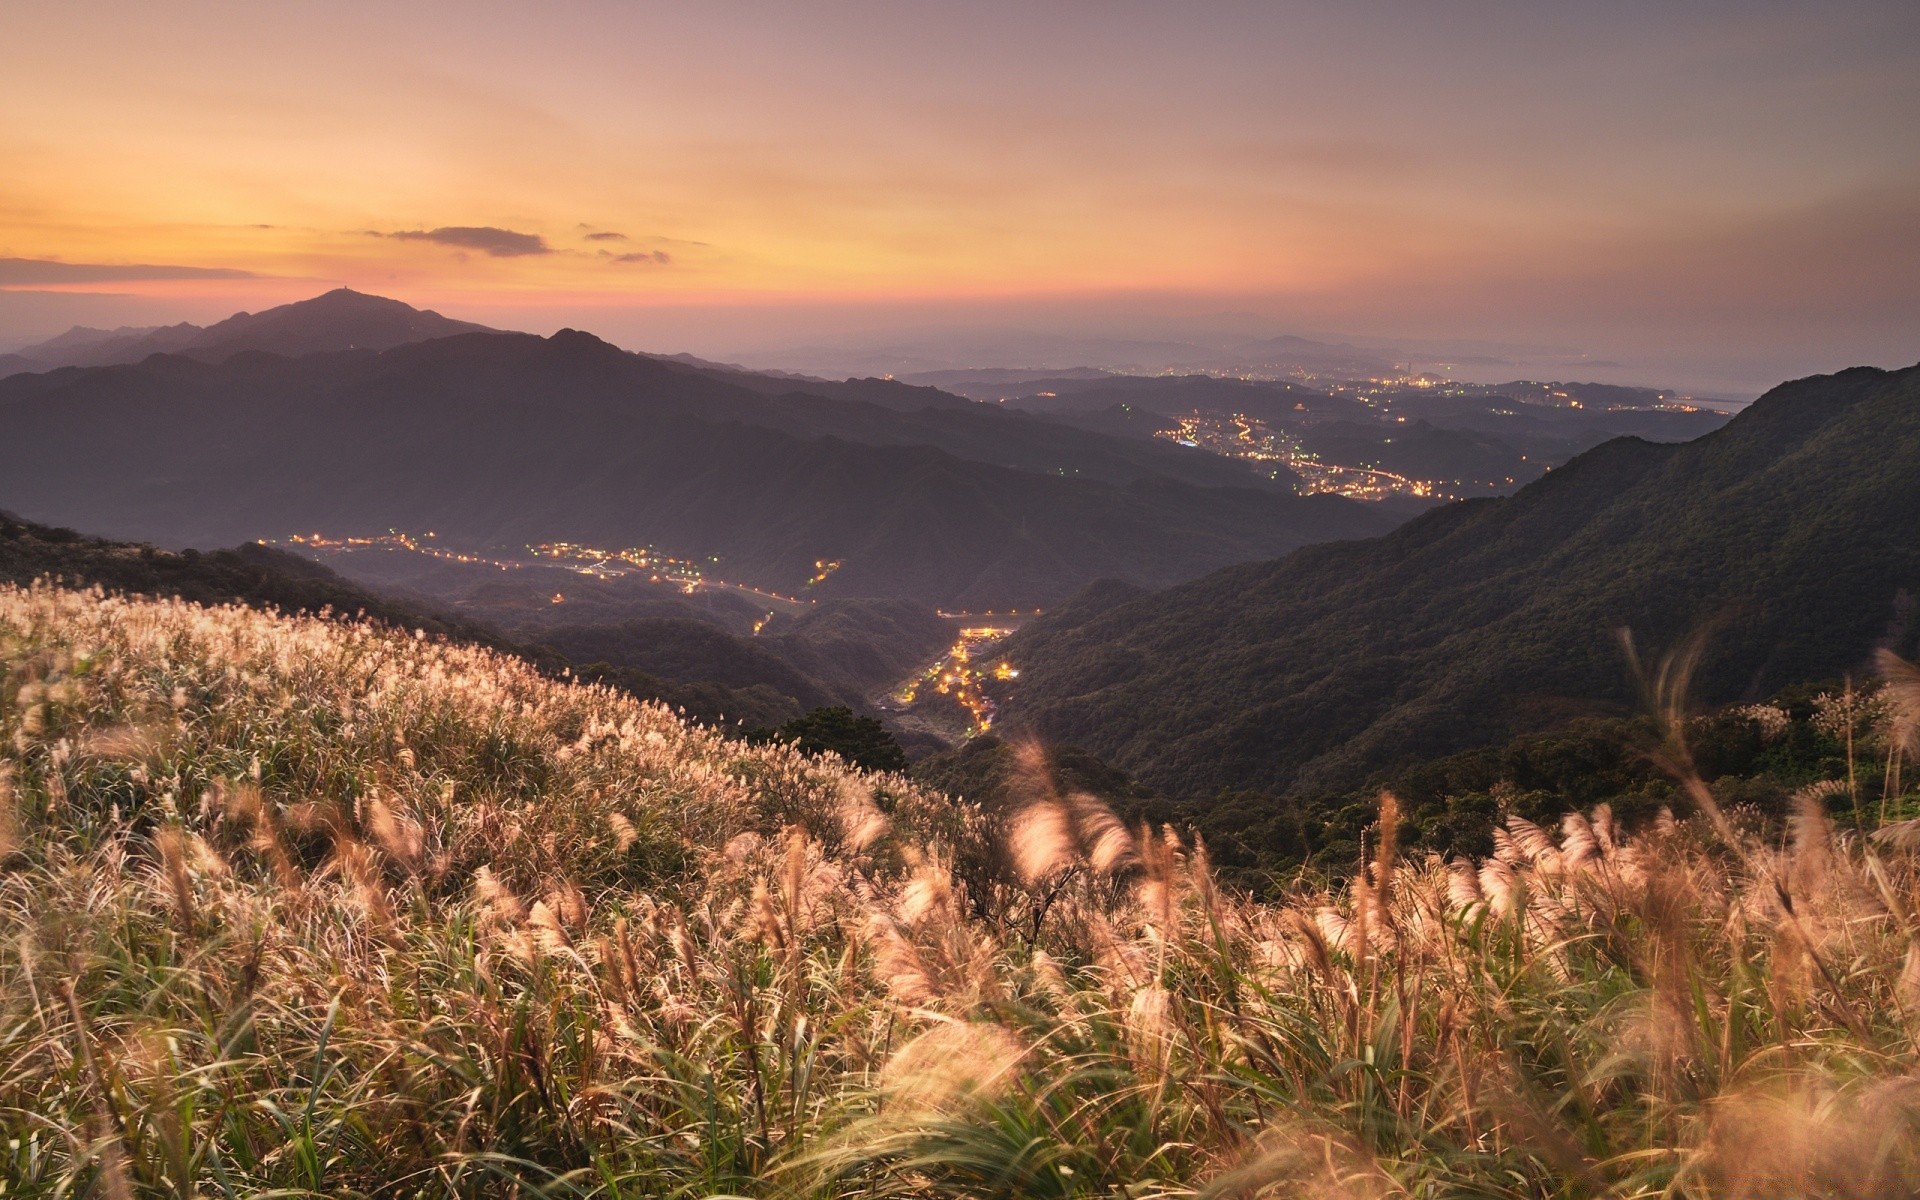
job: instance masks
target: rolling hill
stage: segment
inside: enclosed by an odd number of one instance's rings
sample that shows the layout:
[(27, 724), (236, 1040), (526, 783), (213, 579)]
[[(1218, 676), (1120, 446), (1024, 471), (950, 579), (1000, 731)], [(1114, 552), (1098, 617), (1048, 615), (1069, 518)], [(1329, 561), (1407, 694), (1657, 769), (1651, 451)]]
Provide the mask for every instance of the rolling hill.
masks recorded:
[[(133, 596), (175, 598), (202, 605), (241, 604), (248, 607), (360, 620), (491, 650), (530, 662), (551, 677), (571, 672), (676, 708), (692, 720), (710, 724), (775, 726), (820, 705), (857, 702), (877, 664), (886, 679), (888, 649), (901, 645), (913, 650), (944, 640), (944, 629), (917, 628), (918, 642), (894, 629), (873, 630), (873, 616), (837, 612), (826, 622), (799, 623), (785, 636), (760, 643), (729, 635), (710, 621), (659, 618), (627, 632), (608, 626), (567, 629), (536, 626), (503, 627), (491, 610), (482, 619), (405, 591), (366, 587), (304, 557), (254, 543), (217, 551), (171, 551), (144, 544), (112, 541), (27, 522), (0, 511), (0, 585), (25, 586), (39, 580)], [(792, 660), (821, 672), (816, 680), (792, 666)]]
[(1508, 498), (1469, 501), (1433, 511), (1380, 539), (1308, 548), (1276, 561), (1242, 565), (1148, 596), (1121, 587), (1096, 590), (1021, 631), (1006, 648), (1023, 673), (1001, 725), (1088, 748), (1173, 796), (1209, 796), (1226, 786), (1299, 793), (1350, 788), (1374, 772), (1483, 744), (1585, 712), (1621, 710), (1637, 702), (1615, 631), (1630, 628), (1643, 648), (1671, 648), (1705, 627), (1712, 637), (1695, 682), (1698, 696), (1711, 702), (1761, 696), (1784, 684), (1861, 671), (1875, 646), (1912, 647), (1920, 569), (1920, 367), (1894, 372), (1860, 368), (1781, 385), (1719, 430), (1686, 444), (1656, 444), (1625, 437), (1601, 445)]
[(463, 333), (490, 332), (487, 326), (451, 319), (392, 300), (339, 287), (320, 296), (257, 313), (240, 313), (206, 328), (187, 323), (155, 328), (104, 330), (77, 327), (53, 339), (20, 350), (0, 365), (0, 372), (49, 370), (69, 366), (99, 366), (139, 362), (153, 354), (177, 354), (207, 362), (218, 362), (247, 350), (291, 356), (357, 349), (384, 350), (405, 344)]
[[(889, 596), (954, 607), (1044, 606), (1107, 574), (1161, 587), (1236, 561), (1270, 557), (1312, 542), (1380, 533), (1393, 518), (1346, 501), (1263, 488), (1236, 464), (1089, 432), (948, 398), (905, 412), (911, 388), (877, 381), (814, 393), (742, 386), (728, 374), (628, 353), (581, 332), (551, 336), (472, 333), (405, 345), (292, 358), (250, 350), (213, 364), (171, 354), (132, 364), (13, 377), (0, 383), (0, 501), (33, 519), (170, 545), (214, 546), (311, 530), (336, 534), (435, 529), (443, 538), (485, 547), (553, 540), (658, 548), (716, 564), (714, 573), (791, 593), (828, 558), (845, 564), (819, 590), (820, 595)], [(873, 403), (862, 394), (883, 394), (902, 408)]]

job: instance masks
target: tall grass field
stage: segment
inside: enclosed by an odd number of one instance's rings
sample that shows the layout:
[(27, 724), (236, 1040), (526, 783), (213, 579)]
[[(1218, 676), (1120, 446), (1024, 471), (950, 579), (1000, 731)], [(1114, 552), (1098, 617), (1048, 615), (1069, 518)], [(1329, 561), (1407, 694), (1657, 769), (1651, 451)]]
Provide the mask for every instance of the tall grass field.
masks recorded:
[(1848, 778), (1808, 788), (1785, 827), (1720, 803), (1690, 773), (1673, 677), (1664, 758), (1691, 804), (1629, 829), (1601, 808), (1545, 828), (1511, 817), (1485, 862), (1402, 855), (1390, 795), (1363, 865), (1263, 904), (1216, 886), (1204, 847), (1172, 831), (1128, 828), (1094, 798), (1055, 791), (1043, 753), (1029, 753), (1027, 799), (993, 814), (827, 758), (729, 740), (604, 687), (547, 679), (517, 659), (364, 624), (38, 586), (0, 591), (0, 1196), (1585, 1197), (1896, 1197), (1920, 1192), (1920, 844), (1898, 775), (1920, 720), (1920, 672), (1889, 656)]

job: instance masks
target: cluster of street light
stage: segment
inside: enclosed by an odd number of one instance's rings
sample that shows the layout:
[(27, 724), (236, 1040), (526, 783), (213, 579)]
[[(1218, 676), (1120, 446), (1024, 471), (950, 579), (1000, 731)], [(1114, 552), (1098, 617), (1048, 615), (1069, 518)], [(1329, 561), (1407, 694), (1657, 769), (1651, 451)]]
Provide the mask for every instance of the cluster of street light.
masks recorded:
[[(492, 567), (503, 571), (519, 569), (531, 564), (503, 560), (457, 551), (432, 543), (437, 536), (433, 531), (419, 536), (390, 529), (386, 535), (332, 538), (317, 533), (306, 535), (295, 534), (284, 540), (284, 544), (316, 551), (342, 553), (370, 549), (410, 552), (433, 558), (465, 565)], [(259, 539), (261, 545), (283, 544), (275, 539)]]
[[(283, 544), (321, 553), (347, 553), (370, 550), (410, 553), (462, 565), (486, 567), (507, 571), (546, 566), (598, 578), (644, 577), (648, 582), (672, 586), (689, 595), (703, 588), (730, 589), (790, 605), (813, 604), (817, 601), (714, 577), (698, 561), (667, 555), (650, 546), (609, 550), (563, 540), (526, 546), (527, 560), (501, 558), (455, 550), (440, 544), (434, 531), (419, 535), (391, 529), (386, 534), (337, 538), (316, 533), (292, 535), (283, 542), (262, 538), (262, 544)], [(824, 561), (815, 565), (819, 573), (808, 585), (817, 583), (842, 564)]]
[(972, 734), (984, 733), (991, 728), (997, 708), (987, 686), (990, 681), (1010, 681), (1018, 678), (1020, 672), (1004, 659), (990, 661), (982, 654), (1014, 631), (1003, 626), (967, 626), (959, 629), (956, 641), (946, 654), (894, 696), (893, 700), (903, 707), (912, 705), (927, 691), (949, 696), (968, 713)]
[[(290, 546), (326, 555), (370, 551), (408, 553), (453, 563), (508, 571), (542, 567), (605, 579), (642, 576), (651, 582), (672, 585), (689, 594), (701, 588), (729, 588), (793, 606), (818, 603), (810, 598), (790, 596), (709, 576), (699, 562), (667, 555), (650, 546), (609, 550), (561, 540), (526, 546), (527, 559), (499, 558), (452, 549), (439, 543), (436, 533), (415, 534), (391, 529), (382, 535), (333, 537), (318, 533), (293, 535), (283, 540), (262, 539), (262, 544)], [(985, 733), (992, 725), (997, 707), (988, 685), (1016, 680), (1021, 673), (1004, 659), (992, 659), (984, 653), (1012, 633), (1023, 619), (1041, 614), (1041, 609), (1006, 608), (981, 612), (936, 610), (939, 617), (964, 622), (987, 620), (981, 624), (962, 624), (953, 645), (940, 659), (891, 697), (901, 707), (911, 706), (927, 692), (951, 697), (968, 715), (972, 734)], [(842, 566), (841, 560), (819, 560), (807, 587), (817, 585)], [(774, 618), (777, 610), (769, 610), (751, 625), (756, 637)], [(565, 603), (565, 594), (554, 592), (550, 603)]]
[(1357, 500), (1378, 501), (1394, 496), (1433, 498), (1437, 495), (1436, 483), (1407, 477), (1381, 468), (1326, 463), (1315, 452), (1307, 451), (1293, 434), (1270, 428), (1264, 421), (1241, 414), (1222, 415), (1196, 412), (1177, 418), (1179, 429), (1159, 431), (1159, 436), (1182, 445), (1197, 447), (1219, 455), (1255, 461), (1284, 463), (1300, 480), (1299, 491), (1303, 494), (1334, 494)]

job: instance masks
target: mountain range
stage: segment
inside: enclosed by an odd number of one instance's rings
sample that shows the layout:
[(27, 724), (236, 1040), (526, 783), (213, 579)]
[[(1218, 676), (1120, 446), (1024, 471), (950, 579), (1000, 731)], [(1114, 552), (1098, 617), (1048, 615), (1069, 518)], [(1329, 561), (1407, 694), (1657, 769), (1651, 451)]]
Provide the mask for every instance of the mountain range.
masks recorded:
[(483, 548), (562, 540), (616, 547), (649, 545), (709, 565), (712, 574), (787, 593), (802, 589), (826, 560), (843, 564), (814, 590), (820, 596), (883, 596), (959, 608), (1049, 605), (1104, 575), (1162, 587), (1231, 563), (1274, 556), (1315, 541), (1375, 535), (1395, 523), (1392, 515), (1332, 496), (1301, 497), (1233, 460), (1192, 453), (1162, 442), (1101, 434), (891, 381), (814, 382), (643, 356), (569, 329), (549, 337), (470, 330), (433, 338), (443, 317), (343, 291), (205, 329), (190, 352), (151, 355), (132, 363), (19, 374), (0, 382), (0, 502), (30, 518), (165, 545), (210, 547), (313, 530), (335, 535), (434, 530), (447, 542)]
[(1621, 437), (1592, 449), (1510, 497), (1462, 502), (1429, 512), (1381, 538), (1310, 547), (1271, 562), (1242, 564), (1154, 594), (1120, 582), (1096, 586), (1023, 629), (1004, 648), (1022, 674), (1002, 713), (1002, 727), (1088, 748), (1172, 796), (1204, 797), (1232, 787), (1299, 795), (1350, 789), (1381, 772), (1588, 713), (1629, 711), (1639, 700), (1616, 634), (1627, 629), (1649, 656), (1704, 632), (1708, 641), (1693, 685), (1706, 702), (1759, 698), (1786, 684), (1864, 673), (1876, 646), (1912, 651), (1920, 559), (1920, 367), (1894, 372), (1863, 368), (1782, 384), (1712, 434), (1674, 445)]
[(354, 349), (385, 350), (403, 344), (471, 332), (491, 332), (485, 325), (455, 320), (393, 300), (340, 288), (314, 298), (258, 313), (239, 313), (208, 327), (182, 323), (169, 326), (105, 330), (78, 326), (56, 337), (0, 357), (0, 376), (19, 372), (136, 363), (154, 354), (176, 355), (216, 363), (243, 351), (258, 351), (291, 356)]

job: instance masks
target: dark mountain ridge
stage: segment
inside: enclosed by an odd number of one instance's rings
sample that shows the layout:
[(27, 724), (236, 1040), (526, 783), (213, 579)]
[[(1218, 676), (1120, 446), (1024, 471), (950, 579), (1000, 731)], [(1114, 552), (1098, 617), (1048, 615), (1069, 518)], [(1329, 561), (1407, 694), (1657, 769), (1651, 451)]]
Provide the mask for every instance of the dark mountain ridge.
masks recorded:
[(1619, 711), (1637, 702), (1614, 631), (1630, 628), (1643, 648), (1671, 648), (1705, 626), (1714, 630), (1695, 682), (1703, 701), (1762, 696), (1784, 684), (1863, 670), (1876, 644), (1911, 645), (1917, 630), (1911, 614), (1920, 574), (1920, 367), (1896, 372), (1859, 368), (1781, 385), (1718, 431), (1682, 445), (1618, 438), (1587, 452), (1509, 498), (1469, 501), (1434, 511), (1377, 540), (1310, 547), (1277, 561), (1236, 566), (1170, 590), (1116, 604), (1075, 603), (1021, 631), (1006, 649), (1023, 671), (1002, 723), (1089, 748), (1170, 794), (1198, 797), (1232, 786), (1301, 793), (1352, 788), (1373, 772), (1494, 741), (1583, 712)]
[(341, 534), (427, 529), (481, 548), (560, 539), (615, 546), (652, 544), (677, 555), (717, 560), (716, 575), (795, 592), (826, 558), (845, 564), (819, 590), (830, 595), (898, 596), (951, 607), (1042, 606), (1105, 574), (1160, 587), (1230, 562), (1274, 555), (1312, 541), (1379, 533), (1392, 518), (1332, 497), (1299, 498), (1269, 488), (1203, 486), (1157, 467), (1163, 450), (974, 406), (905, 413), (854, 399), (794, 392), (771, 397), (709, 372), (628, 353), (575, 330), (551, 336), (470, 333), (376, 351), (352, 350), (290, 358), (244, 350), (216, 364), (179, 356), (0, 380), (0, 421), (12, 435), (0, 448), (1, 499), (30, 517), (164, 544), (213, 546), (307, 530)]
[(144, 329), (124, 328), (109, 331), (78, 327), (47, 341), (18, 350), (12, 357), (26, 364), (17, 369), (31, 371), (137, 363), (154, 354), (176, 354), (208, 362), (220, 362), (237, 353), (251, 350), (290, 356), (358, 349), (383, 350), (404, 344), (463, 333), (496, 332), (483, 325), (452, 319), (390, 299), (340, 288), (323, 295), (256, 313), (240, 313), (205, 328), (188, 323)]

